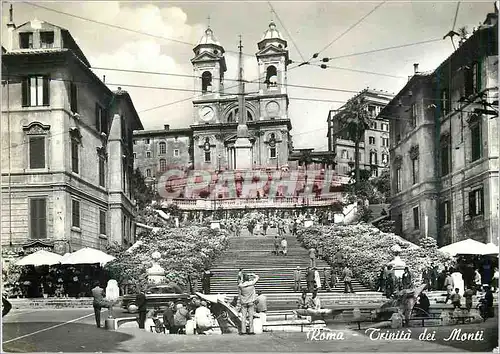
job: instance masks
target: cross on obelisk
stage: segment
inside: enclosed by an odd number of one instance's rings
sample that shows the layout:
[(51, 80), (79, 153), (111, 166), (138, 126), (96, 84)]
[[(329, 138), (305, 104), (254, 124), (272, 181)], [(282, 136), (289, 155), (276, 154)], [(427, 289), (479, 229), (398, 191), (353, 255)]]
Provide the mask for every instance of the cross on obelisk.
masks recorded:
[(242, 47), (243, 49), (242, 41), (242, 37), (243, 36), (239, 35), (239, 67), (238, 76), (239, 88), (238, 93), (239, 111), (240, 115), (239, 120), (239, 124), (246, 124), (246, 117), (245, 94), (245, 90), (243, 78), (243, 58)]

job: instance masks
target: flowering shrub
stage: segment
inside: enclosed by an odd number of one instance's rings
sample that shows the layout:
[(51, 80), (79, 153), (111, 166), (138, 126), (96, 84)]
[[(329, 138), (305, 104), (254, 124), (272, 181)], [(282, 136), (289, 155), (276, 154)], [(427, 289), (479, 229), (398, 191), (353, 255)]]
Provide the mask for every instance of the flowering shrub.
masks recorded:
[(210, 265), (228, 246), (228, 236), (224, 230), (214, 230), (205, 227), (191, 226), (192, 227), (172, 228), (162, 227), (158, 232), (149, 231), (139, 240), (143, 243), (128, 252), (120, 246), (113, 245), (108, 248), (108, 253), (114, 255), (117, 259), (105, 265), (111, 277), (122, 283), (126, 281), (136, 284), (145, 284), (147, 280), (147, 269), (153, 265), (152, 253), (159, 252), (161, 256), (157, 263), (164, 268), (167, 282), (173, 281), (186, 288), (188, 287), (188, 276), (195, 278), (205, 267)]
[(351, 225), (316, 226), (298, 229), (298, 240), (307, 248), (313, 247), (317, 249), (322, 248), (325, 260), (333, 265), (335, 261), (335, 256), (338, 251), (342, 254), (344, 263), (351, 268), (355, 277), (366, 286), (375, 290), (377, 286), (377, 281), (381, 268), (394, 258), (394, 254), (391, 250), (395, 245), (401, 258), (409, 268), (415, 282), (419, 282), (423, 269), (429, 267), (432, 262), (439, 266), (450, 266), (453, 262), (452, 258), (438, 251), (436, 244), (424, 238), (422, 246), (415, 245), (393, 234), (385, 233), (370, 224), (363, 224)]

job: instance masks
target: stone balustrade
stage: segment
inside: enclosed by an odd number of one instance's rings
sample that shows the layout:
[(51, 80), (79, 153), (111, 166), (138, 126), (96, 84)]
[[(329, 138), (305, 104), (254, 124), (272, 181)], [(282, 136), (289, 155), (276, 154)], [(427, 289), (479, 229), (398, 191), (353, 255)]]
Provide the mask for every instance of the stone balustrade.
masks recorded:
[(239, 209), (243, 209), (247, 208), (252, 209), (257, 208), (261, 209), (268, 208), (294, 208), (302, 206), (315, 207), (328, 206), (333, 205), (342, 201), (342, 197), (341, 193), (337, 194), (333, 193), (327, 197), (288, 197), (255, 199), (253, 198), (235, 198), (201, 199), (183, 199), (183, 198), (167, 200), (163, 202), (163, 206), (166, 206), (170, 204), (175, 204), (182, 210), (190, 210)]

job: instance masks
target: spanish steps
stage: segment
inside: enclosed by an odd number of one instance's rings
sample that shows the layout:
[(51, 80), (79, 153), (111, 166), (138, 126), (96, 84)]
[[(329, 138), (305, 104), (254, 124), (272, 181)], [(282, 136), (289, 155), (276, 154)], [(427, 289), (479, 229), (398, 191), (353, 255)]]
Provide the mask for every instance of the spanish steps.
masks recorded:
[[(301, 270), (301, 287), (306, 288), (306, 269), (310, 264), (308, 251), (300, 245), (295, 236), (289, 234), (285, 235), (288, 245), (288, 256), (273, 254), (274, 248), (274, 239), (277, 234), (277, 230), (271, 227), (268, 231), (266, 236), (253, 236), (246, 229), (241, 231), (240, 236), (231, 236), (229, 248), (212, 267), (211, 294), (226, 294), (230, 296), (237, 296), (237, 278), (240, 267), (244, 273), (256, 273), (259, 277), (255, 290), (260, 291), (267, 296), (269, 309), (288, 309), (296, 307), (296, 302), (300, 295), (294, 288), (293, 272), (299, 266)], [(338, 282), (332, 291), (320, 290), (320, 297), (323, 304), (361, 302), (380, 302), (384, 299), (381, 293), (370, 291), (355, 278), (352, 283), (355, 294), (344, 294), (344, 283), (337, 273)], [(317, 259), (316, 266), (320, 271), (330, 266), (324, 261)]]

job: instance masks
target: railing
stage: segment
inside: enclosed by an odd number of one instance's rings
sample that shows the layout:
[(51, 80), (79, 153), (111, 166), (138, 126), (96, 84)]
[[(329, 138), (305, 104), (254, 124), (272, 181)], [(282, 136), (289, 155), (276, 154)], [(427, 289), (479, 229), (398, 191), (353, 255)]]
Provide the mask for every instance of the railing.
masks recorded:
[(166, 206), (173, 203), (183, 210), (201, 210), (232, 209), (237, 209), (278, 208), (295, 208), (303, 206), (311, 207), (328, 206), (336, 204), (342, 201), (342, 193), (333, 193), (326, 197), (279, 197), (271, 199), (269, 198), (258, 199), (252, 198), (229, 198), (207, 199), (184, 199), (180, 198), (164, 201), (162, 204)]

